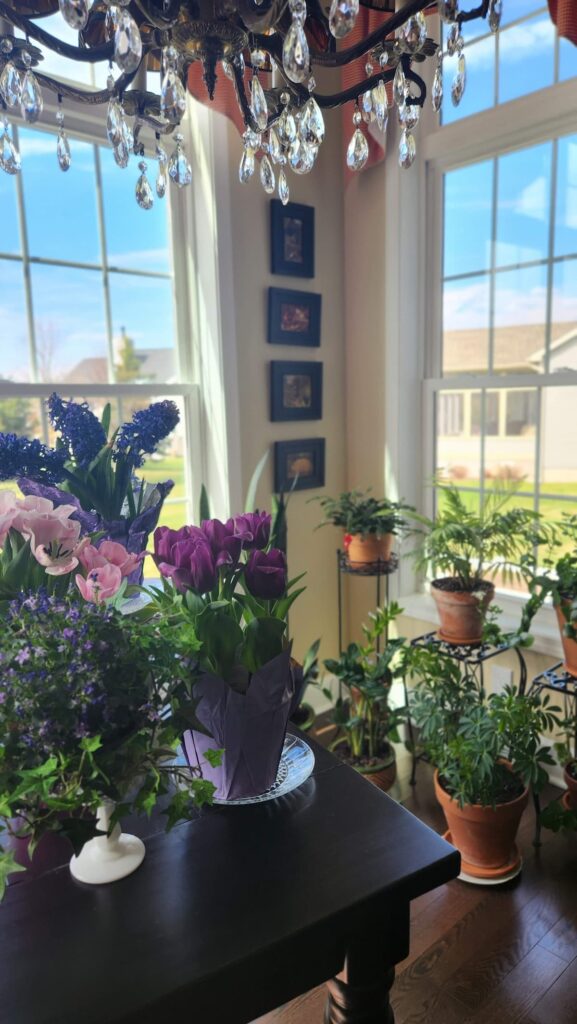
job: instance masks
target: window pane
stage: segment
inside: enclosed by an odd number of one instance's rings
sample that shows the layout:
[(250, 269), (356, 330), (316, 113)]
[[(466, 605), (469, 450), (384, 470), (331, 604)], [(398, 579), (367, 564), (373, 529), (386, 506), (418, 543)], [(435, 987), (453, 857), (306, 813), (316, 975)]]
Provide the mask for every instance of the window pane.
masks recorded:
[[(168, 497), (183, 500), (187, 498), (185, 470), (184, 412), (182, 399), (177, 398), (170, 398), (179, 405), (181, 417), (177, 427), (161, 445), (155, 454), (147, 459), (142, 469), (138, 469), (138, 476), (143, 478), (147, 483), (154, 484), (168, 480), (173, 480), (174, 486)], [(121, 421), (129, 421), (137, 410), (147, 408), (151, 402), (162, 400), (162, 395), (152, 398), (135, 395), (122, 398), (120, 404), (120, 415)], [(183, 525), (185, 521), (181, 520), (179, 525)]]
[(0, 201), (1, 219), (0, 252), (11, 254), (18, 254), (21, 250), (18, 219), (16, 181), (14, 176), (3, 173), (0, 177)]
[(503, 5), (503, 11), (501, 25), (504, 26), (509, 24), (514, 21), (541, 10), (545, 7), (543, 0), (508, 0)]
[[(485, 161), (447, 173), (444, 178), (445, 198), (444, 276), (454, 276), (489, 269), (491, 260), (492, 206), (493, 178), (494, 161)], [(466, 232), (462, 229), (466, 221)]]
[(437, 444), (436, 471), (445, 478), (457, 481), (466, 481), (467, 485), (478, 486), (480, 474), (480, 438), (472, 434), (472, 401), (475, 396), (479, 396), (480, 392), (463, 391), (459, 392), (445, 391), (437, 395)]
[[(142, 210), (136, 202), (134, 194), (134, 177), (138, 161), (132, 158), (129, 168), (121, 169), (116, 165), (111, 151), (102, 148), (100, 154), (105, 215), (105, 222), (108, 262), (110, 266), (138, 270), (158, 271), (169, 273), (171, 269), (169, 249), (168, 214), (168, 200), (155, 199), (153, 208), (149, 211)], [(151, 161), (148, 166), (151, 183), (156, 173), (156, 163)]]
[(532, 493), (534, 489), (535, 471), (537, 408), (537, 389), (504, 389), (486, 393), (487, 415), (484, 458), (485, 480), (500, 481), (517, 481), (520, 491)]
[(547, 258), (548, 252), (549, 220), (550, 207), (552, 143), (516, 151), (498, 159), (498, 199), (496, 253), (496, 266), (505, 266)]
[[(484, 393), (485, 407), (485, 434), (489, 436), (498, 435), (499, 431), (499, 392), (492, 391)], [(482, 428), (482, 419), (483, 397), (480, 392), (472, 393), (471, 400), (471, 433), (474, 437), (480, 435)]]
[(575, 343), (577, 332), (577, 260), (568, 260), (555, 265), (553, 269), (553, 290), (551, 336), (550, 371), (555, 372), (566, 369), (577, 370), (577, 347)]
[(492, 34), (464, 47), (466, 66), (466, 88), (462, 99), (457, 108), (453, 105), (451, 97), (451, 84), (457, 70), (457, 56), (443, 58), (443, 77), (444, 97), (442, 111), (442, 124), (448, 124), (492, 107), (495, 101), (494, 88), (496, 49), (495, 38)]
[(483, 275), (478, 277), (445, 282), (443, 298), (443, 375), (461, 372), (487, 372), (488, 366), (489, 336), (489, 276)]
[[(553, 84), (554, 73), (555, 29), (548, 12), (540, 16), (507, 29), (501, 30), (499, 38), (499, 103), (504, 103)], [(510, 5), (504, 4), (504, 10)]]
[(18, 261), (0, 260), (0, 337), (2, 341), (0, 348), (0, 379), (27, 381), (31, 380), (31, 370), (29, 360), (27, 317), (22, 264)]
[(30, 129), (22, 129), (19, 134), (22, 157), (22, 174), (30, 255), (68, 260), (76, 262), (100, 263), (100, 247), (98, 230), (93, 148), (90, 144), (71, 139), (72, 165), (67, 173), (62, 172), (57, 164), (55, 135)]
[(577, 75), (577, 49), (573, 43), (563, 37), (559, 37), (559, 80), (562, 81), (569, 79)]
[[(567, 426), (573, 422), (577, 399), (577, 387), (543, 388), (541, 404), (542, 408), (541, 415), (542, 431), (541, 454), (541, 489), (548, 494), (563, 494), (577, 497), (577, 464), (574, 431)], [(569, 507), (566, 511), (576, 511)]]
[(558, 140), (558, 164), (556, 214), (555, 229), (555, 255), (559, 256), (573, 254), (577, 254), (577, 137), (573, 135)]
[(110, 273), (109, 280), (114, 336), (115, 362), (117, 369), (117, 380), (147, 382), (174, 382), (176, 378), (176, 365), (173, 314), (172, 281), (168, 279), (160, 279)]
[[(0, 398), (0, 432), (14, 433), (32, 438), (43, 438), (41, 404), (39, 400), (19, 397)], [(2, 488), (16, 489), (13, 480), (0, 483)]]
[(546, 340), (546, 325), (547, 270), (545, 266), (537, 266), (513, 271), (499, 272), (495, 275), (494, 369), (499, 372), (541, 372), (543, 368), (543, 351)]
[(100, 383), (108, 381), (107, 364), (107, 345), (101, 273), (87, 270), (39, 265), (32, 265), (31, 270), (35, 325), (40, 376), (42, 380), (52, 380), (68, 383), (86, 382)]

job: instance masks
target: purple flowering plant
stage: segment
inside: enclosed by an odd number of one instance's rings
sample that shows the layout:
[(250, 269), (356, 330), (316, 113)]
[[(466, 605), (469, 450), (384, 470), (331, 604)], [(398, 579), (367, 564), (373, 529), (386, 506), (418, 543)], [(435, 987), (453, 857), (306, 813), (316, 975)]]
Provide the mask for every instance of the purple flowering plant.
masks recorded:
[[(185, 728), (196, 727), (193, 680), (179, 649), (183, 647), (188, 660), (198, 642), (184, 630), (175, 637), (165, 620), (143, 621), (133, 615), (125, 616), (111, 606), (89, 604), (39, 591), (11, 602), (0, 639), (0, 899), (9, 873), (20, 869), (15, 863), (10, 840), (26, 838), (30, 855), (43, 835), (54, 832), (70, 839), (76, 853), (96, 834), (96, 810), (105, 798), (117, 804), (111, 828), (122, 816), (133, 812), (150, 814), (160, 797), (165, 797), (167, 829), (194, 814), (194, 808), (212, 800), (213, 786), (198, 773), (175, 763), (175, 750)], [(220, 753), (210, 750), (211, 762), (219, 763)]]
[[(102, 525), (121, 520), (136, 528), (137, 533), (147, 534), (156, 524), (163, 500), (173, 485), (171, 480), (153, 487), (135, 475), (144, 461), (174, 429), (179, 421), (179, 412), (175, 403), (169, 400), (160, 401), (134, 413), (132, 419), (111, 432), (111, 406), (107, 403), (100, 420), (84, 402), (66, 401), (54, 392), (47, 401), (48, 417), (58, 435), (55, 448), (51, 448), (36, 440), (0, 432), (0, 480), (17, 480), (24, 493), (48, 498), (54, 502), (69, 503), (73, 495), (78, 505), (77, 518), (83, 522), (83, 532), (94, 531)], [(126, 540), (120, 533), (111, 539)]]
[(173, 628), (186, 626), (198, 644), (194, 662), (200, 670), (218, 675), (240, 692), (246, 692), (252, 674), (281, 653), (288, 646), (287, 621), (289, 609), (305, 588), (295, 588), (303, 575), (289, 581), (285, 553), (270, 545), (271, 517), (269, 513), (256, 511), (235, 516), (224, 522), (217, 519), (204, 519), (199, 526), (183, 526), (178, 531), (159, 526), (154, 533), (154, 559), (163, 580), (162, 589), (149, 589), (150, 604), (139, 614), (149, 617), (161, 613)]

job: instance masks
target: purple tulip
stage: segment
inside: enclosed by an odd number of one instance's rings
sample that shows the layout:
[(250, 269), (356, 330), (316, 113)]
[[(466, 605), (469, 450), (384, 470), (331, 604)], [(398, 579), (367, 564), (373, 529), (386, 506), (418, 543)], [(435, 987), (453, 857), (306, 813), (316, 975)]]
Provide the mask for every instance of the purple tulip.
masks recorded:
[(172, 579), (179, 590), (191, 589), (200, 594), (206, 593), (214, 588), (217, 582), (218, 574), (215, 559), (205, 536), (198, 527), (182, 527), (178, 532), (161, 526), (155, 531), (154, 540), (155, 547), (154, 560), (161, 574)]
[(225, 524), (217, 519), (202, 521), (201, 529), (210, 546), (218, 567), (225, 565), (237, 566), (242, 548), (242, 541), (240, 537), (235, 536), (234, 527), (234, 521), (230, 518)]
[(251, 513), (247, 513), (234, 517), (234, 534), (242, 539), (243, 547), (248, 550), (253, 549), (264, 549), (269, 542), (272, 516), (267, 512), (257, 512)]
[(249, 556), (245, 569), (245, 578), (247, 587), (252, 596), (263, 599), (278, 599), (285, 593), (287, 584), (287, 567), (285, 555), (280, 549), (271, 549), (268, 553), (258, 550), (253, 550)]

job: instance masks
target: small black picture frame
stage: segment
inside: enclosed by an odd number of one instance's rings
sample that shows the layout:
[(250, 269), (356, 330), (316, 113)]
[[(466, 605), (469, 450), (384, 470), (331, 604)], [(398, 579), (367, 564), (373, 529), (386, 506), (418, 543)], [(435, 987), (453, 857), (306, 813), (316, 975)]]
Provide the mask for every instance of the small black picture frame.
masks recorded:
[(289, 202), (285, 207), (280, 200), (271, 200), (271, 273), (306, 278), (313, 278), (315, 274), (314, 265), (314, 256), (315, 212), (314, 207)]
[(268, 343), (273, 344), (319, 347), (321, 339), (321, 318), (322, 298), (321, 294), (270, 287), (268, 291)]
[(291, 490), (302, 490), (323, 487), (325, 483), (325, 438), (313, 438), (301, 440), (276, 442), (274, 446), (274, 489), (276, 494), (285, 493)]
[(322, 362), (302, 361), (272, 361), (270, 365), (270, 388), (271, 406), (270, 417), (272, 422), (283, 421), (317, 420), (322, 418), (322, 376), (323, 366)]

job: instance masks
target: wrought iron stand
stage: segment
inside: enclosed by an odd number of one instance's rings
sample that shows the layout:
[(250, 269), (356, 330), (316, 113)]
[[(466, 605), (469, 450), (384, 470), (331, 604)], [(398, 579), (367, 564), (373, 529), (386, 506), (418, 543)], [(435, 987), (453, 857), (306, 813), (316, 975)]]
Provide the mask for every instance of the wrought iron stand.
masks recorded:
[[(563, 696), (565, 718), (572, 718), (574, 724), (573, 745), (573, 753), (577, 756), (577, 679), (566, 670), (562, 662), (558, 662), (534, 678), (529, 689), (529, 693), (540, 693), (545, 689)], [(541, 828), (540, 821), (541, 809), (539, 795), (533, 792), (533, 800), (536, 816), (536, 829), (534, 841), (534, 845), (540, 845), (540, 834)]]

